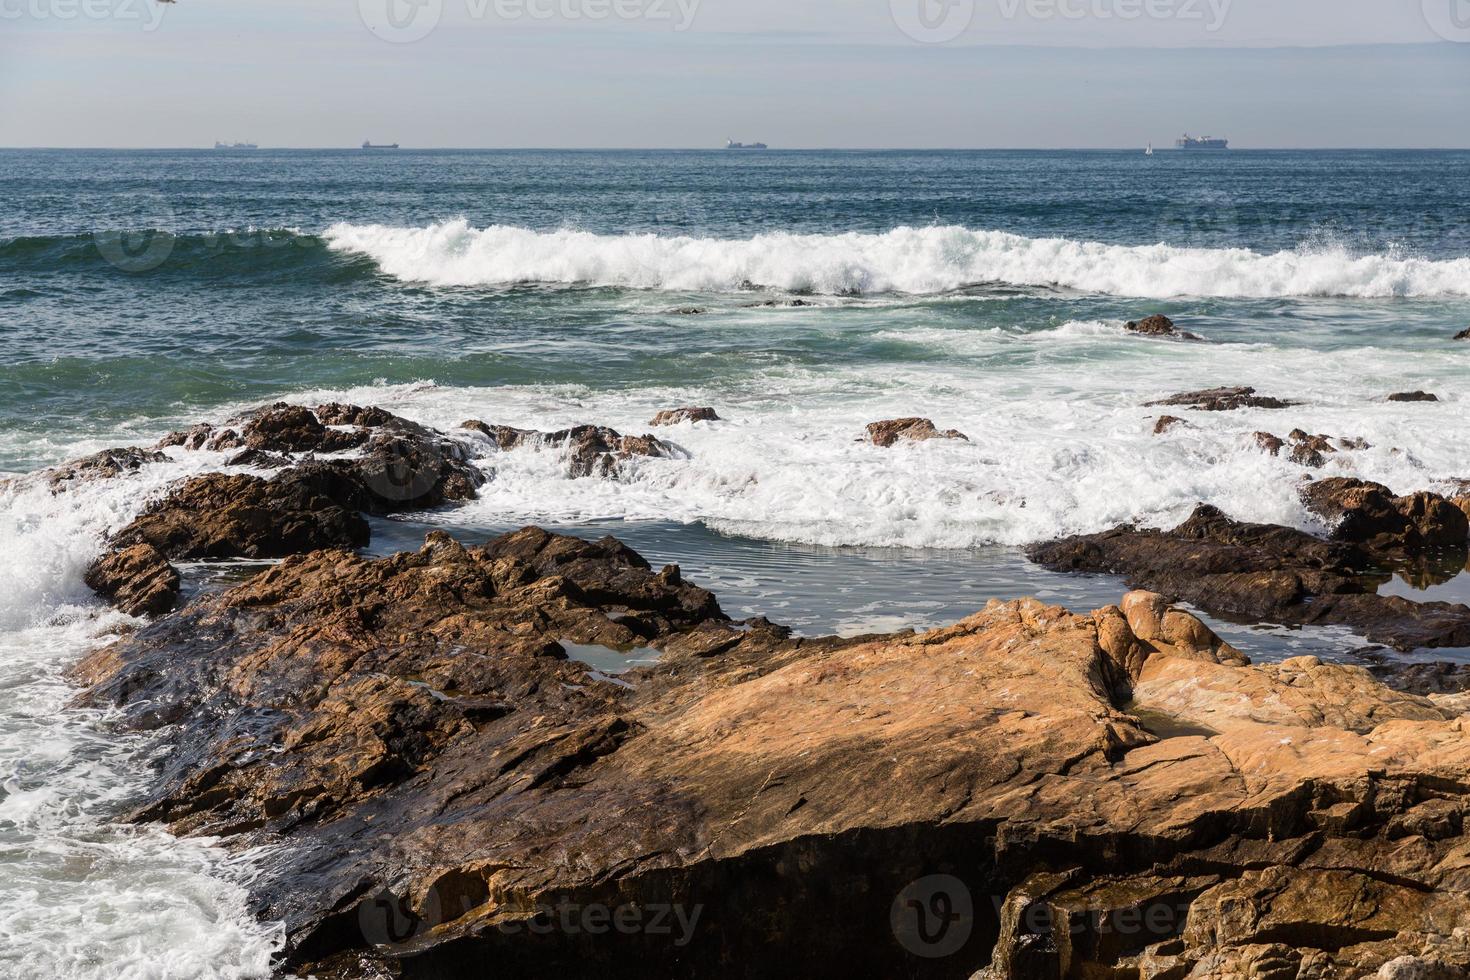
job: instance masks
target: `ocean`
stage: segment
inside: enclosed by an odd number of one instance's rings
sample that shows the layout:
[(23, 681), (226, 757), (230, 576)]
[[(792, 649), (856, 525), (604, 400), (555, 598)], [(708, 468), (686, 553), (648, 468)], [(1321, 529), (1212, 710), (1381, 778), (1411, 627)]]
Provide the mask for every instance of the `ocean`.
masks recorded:
[[(0, 476), (19, 474), (112, 445), (150, 445), (167, 431), (276, 399), (367, 402), (442, 428), (470, 418), (543, 430), (590, 422), (640, 434), (658, 409), (709, 404), (725, 421), (664, 430), (688, 458), (638, 461), (621, 480), (569, 479), (555, 459), (528, 451), (501, 455), (478, 502), (374, 524), (374, 552), (416, 547), (433, 526), (473, 540), (529, 523), (625, 540), (655, 563), (677, 562), (736, 616), (763, 614), (814, 635), (932, 627), (980, 609), (988, 599), (1035, 595), (1083, 610), (1118, 600), (1120, 580), (1045, 573), (1021, 557), (1025, 543), (1132, 522), (1170, 526), (1205, 501), (1238, 518), (1318, 529), (1296, 495), (1304, 468), (1258, 449), (1256, 430), (1364, 438), (1371, 448), (1336, 455), (1322, 471), (1379, 480), (1401, 493), (1468, 477), (1470, 344), (1450, 339), (1470, 325), (1470, 152), (1118, 152), (2, 151), (0, 166)], [(42, 978), (264, 978), (282, 935), (248, 913), (255, 856), (115, 822), (147, 777), (142, 746), (108, 728), (106, 716), (69, 710), (65, 667), (128, 622), (93, 599), (80, 577), (104, 539), (183, 474), (218, 462), (194, 454), (136, 477), (53, 495), (39, 488), (0, 491), (0, 975)], [(1303, 404), (1285, 411), (1185, 412), (1191, 425), (1155, 436), (1152, 400), (1178, 391), (1241, 384)], [(1254, 657), (1345, 656), (1363, 644), (1342, 632), (1214, 625)], [(861, 441), (866, 422), (916, 414), (970, 438), (880, 450)], [(1164, 313), (1201, 342), (1129, 336), (1123, 322)], [(1397, 582), (1391, 588), (1423, 598), (1470, 598), (1464, 577), (1434, 584)], [(1423, 389), (1439, 403), (1388, 403), (1388, 393)], [(208, 588), (216, 569), (191, 568), (191, 588)]]

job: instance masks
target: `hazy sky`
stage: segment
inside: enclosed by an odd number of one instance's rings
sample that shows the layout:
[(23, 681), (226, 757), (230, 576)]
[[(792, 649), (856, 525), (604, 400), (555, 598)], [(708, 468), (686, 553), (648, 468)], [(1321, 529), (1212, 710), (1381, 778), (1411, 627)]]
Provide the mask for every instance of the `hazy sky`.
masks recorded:
[(0, 0), (0, 146), (194, 146), (244, 138), (272, 146), (354, 146), (365, 138), (414, 146), (717, 146), (729, 136), (787, 147), (1116, 147), (1169, 142), (1182, 131), (1228, 136), (1236, 146), (1470, 146), (1470, 0), (249, 0)]

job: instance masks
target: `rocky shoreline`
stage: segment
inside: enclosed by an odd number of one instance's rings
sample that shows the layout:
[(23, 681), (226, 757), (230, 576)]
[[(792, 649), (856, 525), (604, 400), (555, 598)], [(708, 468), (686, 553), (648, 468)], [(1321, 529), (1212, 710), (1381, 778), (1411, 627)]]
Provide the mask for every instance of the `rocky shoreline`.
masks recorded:
[[(949, 628), (856, 638), (802, 638), (761, 618), (732, 622), (714, 595), (609, 538), (594, 543), (530, 528), (478, 544), (433, 531), (418, 551), (364, 558), (371, 516), (473, 498), (493, 470), (476, 457), (528, 447), (562, 453), (569, 477), (618, 479), (641, 458), (679, 455), (675, 442), (589, 425), (547, 434), (474, 421), (441, 433), (374, 408), (275, 404), (220, 427), (200, 426), (166, 438), (161, 448), (220, 451), (271, 476), (210, 473), (185, 480), (113, 536), (87, 582), (121, 608), (152, 620), (75, 667), (79, 705), (116, 707), (123, 727), (152, 734), (163, 762), (130, 819), (273, 849), (273, 864), (255, 889), (256, 913), (287, 926), (283, 972), (332, 980), (500, 975), (1055, 977), (1460, 977), (1470, 970), (1470, 750), (1466, 672), (1382, 659), (1372, 669), (1306, 658), (1256, 665), (1175, 602), (1248, 622), (1343, 625), (1395, 650), (1470, 646), (1470, 608), (1377, 594), (1392, 569), (1465, 568), (1467, 502), (1347, 480), (1309, 481), (1303, 499), (1334, 528), (1330, 537), (1240, 522), (1205, 506), (1172, 532), (1126, 528), (1034, 546), (1032, 559), (1055, 569), (1117, 573), (1141, 589), (1085, 616), (1033, 600), (997, 603)], [(282, 559), (237, 585), (182, 602), (176, 560), (236, 557)], [(48, 472), (52, 492), (152, 465), (159, 450), (113, 450)], [(1215, 389), (1161, 402), (1206, 411), (1291, 406), (1244, 389)], [(878, 446), (964, 436), (915, 417), (870, 425), (866, 438)], [(717, 421), (712, 409), (684, 408), (659, 416), (659, 426)]]

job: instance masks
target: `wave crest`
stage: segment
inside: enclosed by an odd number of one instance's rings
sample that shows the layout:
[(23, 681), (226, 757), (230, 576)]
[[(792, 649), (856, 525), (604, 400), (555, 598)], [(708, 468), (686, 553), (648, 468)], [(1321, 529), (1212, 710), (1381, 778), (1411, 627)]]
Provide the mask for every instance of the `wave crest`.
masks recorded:
[(1433, 260), (1386, 254), (1355, 255), (1340, 246), (1308, 247), (1266, 255), (1246, 249), (1180, 248), (1168, 245), (1126, 246), (950, 227), (902, 227), (880, 234), (799, 235), (780, 231), (739, 240), (644, 234), (606, 235), (567, 229), (550, 232), (498, 225), (477, 230), (461, 219), (416, 228), (338, 223), (323, 233), (331, 247), (372, 257), (382, 271), (401, 280), (460, 286), (524, 283), (583, 284), (678, 291), (722, 292), (756, 287), (835, 295), (886, 293), (937, 294), (980, 283), (1062, 287), (1100, 294), (1145, 297), (1470, 297), (1470, 258)]

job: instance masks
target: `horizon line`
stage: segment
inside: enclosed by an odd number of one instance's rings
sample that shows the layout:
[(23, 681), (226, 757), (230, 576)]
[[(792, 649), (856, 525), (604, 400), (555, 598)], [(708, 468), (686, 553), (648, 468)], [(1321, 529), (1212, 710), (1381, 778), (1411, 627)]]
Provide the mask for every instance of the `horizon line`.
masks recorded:
[[(175, 152), (180, 151), (238, 152), (275, 151), (372, 153), (379, 156), (423, 151), (446, 152), (731, 152), (746, 155), (722, 146), (506, 146), (398, 145), (379, 153), (352, 145), (258, 145), (252, 148), (216, 147), (205, 143), (168, 146), (6, 145), (0, 145), (0, 151), (105, 151)], [(1113, 146), (770, 146), (763, 150), (751, 150), (750, 154), (790, 152), (1140, 152), (1143, 146), (1130, 144)], [(1449, 152), (1470, 151), (1470, 146), (1367, 145), (1271, 146), (1232, 146), (1225, 150), (1186, 151), (1173, 146), (1171, 141), (1155, 146), (1156, 151), (1189, 155), (1227, 156), (1235, 152), (1377, 152), (1394, 151), (1417, 152)]]

